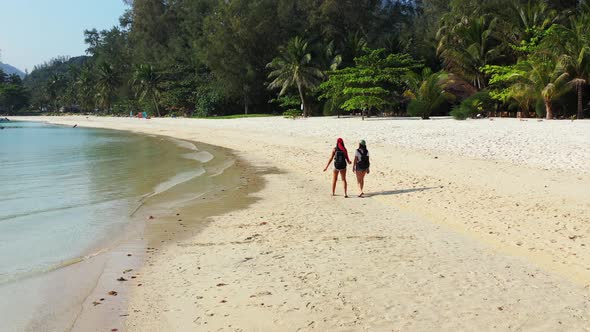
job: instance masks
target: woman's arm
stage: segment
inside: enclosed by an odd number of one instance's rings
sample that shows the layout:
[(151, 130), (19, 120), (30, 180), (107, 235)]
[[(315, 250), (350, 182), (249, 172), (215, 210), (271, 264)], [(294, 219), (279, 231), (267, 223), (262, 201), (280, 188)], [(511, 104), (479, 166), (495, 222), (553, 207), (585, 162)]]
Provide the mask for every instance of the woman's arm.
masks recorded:
[(324, 169), (324, 173), (327, 170), (334, 157), (335, 153), (335, 149), (334, 149), (331, 154), (330, 158), (325, 168)]
[(357, 161), (358, 163), (358, 158), (355, 154), (355, 158), (354, 158), (352, 171), (354, 172), (356, 171)]

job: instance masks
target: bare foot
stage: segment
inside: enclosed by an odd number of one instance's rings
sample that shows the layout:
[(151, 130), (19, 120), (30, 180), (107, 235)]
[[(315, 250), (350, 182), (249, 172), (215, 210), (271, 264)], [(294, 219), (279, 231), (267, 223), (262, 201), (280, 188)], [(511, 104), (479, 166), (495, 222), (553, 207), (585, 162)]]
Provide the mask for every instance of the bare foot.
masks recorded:
[(359, 194), (359, 198), (363, 198), (364, 196), (364, 192), (363, 192)]

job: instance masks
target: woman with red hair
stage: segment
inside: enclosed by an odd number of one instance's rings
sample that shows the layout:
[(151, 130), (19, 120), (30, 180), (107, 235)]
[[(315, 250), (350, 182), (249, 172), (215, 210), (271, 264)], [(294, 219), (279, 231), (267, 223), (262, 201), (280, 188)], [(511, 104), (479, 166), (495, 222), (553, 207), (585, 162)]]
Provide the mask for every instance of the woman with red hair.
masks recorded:
[(342, 138), (338, 138), (336, 147), (333, 150), (329, 160), (324, 170), (324, 172), (327, 170), (331, 162), (334, 160), (334, 164), (332, 184), (332, 194), (334, 197), (335, 193), (336, 184), (338, 177), (339, 173), (344, 185), (344, 189), (345, 197), (348, 198), (347, 192), (347, 188), (346, 173), (347, 163), (351, 164), (347, 151)]

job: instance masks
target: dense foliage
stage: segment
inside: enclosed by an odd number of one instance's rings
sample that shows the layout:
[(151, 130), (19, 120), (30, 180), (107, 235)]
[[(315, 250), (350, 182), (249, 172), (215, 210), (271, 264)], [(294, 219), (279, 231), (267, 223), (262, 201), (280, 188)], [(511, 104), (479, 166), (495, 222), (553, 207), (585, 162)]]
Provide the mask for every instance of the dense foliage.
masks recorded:
[(205, 116), (244, 113), (283, 113), (308, 115), (349, 113), (374, 114), (412, 114), (424, 117), (453, 113), (458, 119), (480, 114), (543, 114), (549, 117), (583, 117), (587, 107), (590, 76), (590, 9), (585, 1), (571, 0), (354, 0), (128, 0), (128, 9), (120, 19), (120, 25), (109, 30), (88, 30), (84, 32), (88, 56), (69, 59), (59, 58), (37, 67), (24, 81), (30, 95), (21, 94), (22, 99), (8, 97), (18, 84), (1, 82), (3, 97), (1, 107), (13, 112), (28, 103), (37, 110), (124, 114), (146, 111), (154, 115), (190, 115)]
[(26, 106), (28, 101), (28, 92), (25, 88), (19, 74), (12, 74), (8, 75), (0, 68), (0, 113), (4, 113), (11, 114), (18, 110), (19, 110)]

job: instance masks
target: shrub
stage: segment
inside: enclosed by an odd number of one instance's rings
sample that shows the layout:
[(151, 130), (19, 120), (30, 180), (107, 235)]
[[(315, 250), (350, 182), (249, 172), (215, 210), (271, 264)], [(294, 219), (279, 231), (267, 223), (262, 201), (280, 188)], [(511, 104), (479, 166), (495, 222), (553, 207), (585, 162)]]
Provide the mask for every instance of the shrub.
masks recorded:
[(473, 111), (474, 113), (473, 109), (462, 103), (461, 104), (454, 106), (450, 113), (450, 114), (454, 119), (459, 120), (464, 120), (474, 115)]
[(490, 107), (493, 105), (493, 101), (488, 92), (486, 91), (481, 91), (463, 100), (459, 105), (454, 107), (450, 113), (456, 120), (464, 120), (468, 118), (473, 117), (480, 113), (484, 113), (485, 109)]
[(297, 117), (301, 117), (302, 115), (302, 111), (297, 109), (289, 109), (283, 113), (283, 117), (288, 118), (296, 119)]
[(413, 99), (415, 100), (411, 100), (408, 106), (407, 113), (411, 116), (419, 116), (424, 119), (427, 119), (430, 115), (430, 109), (431, 111), (430, 103), (426, 101), (417, 99)]

